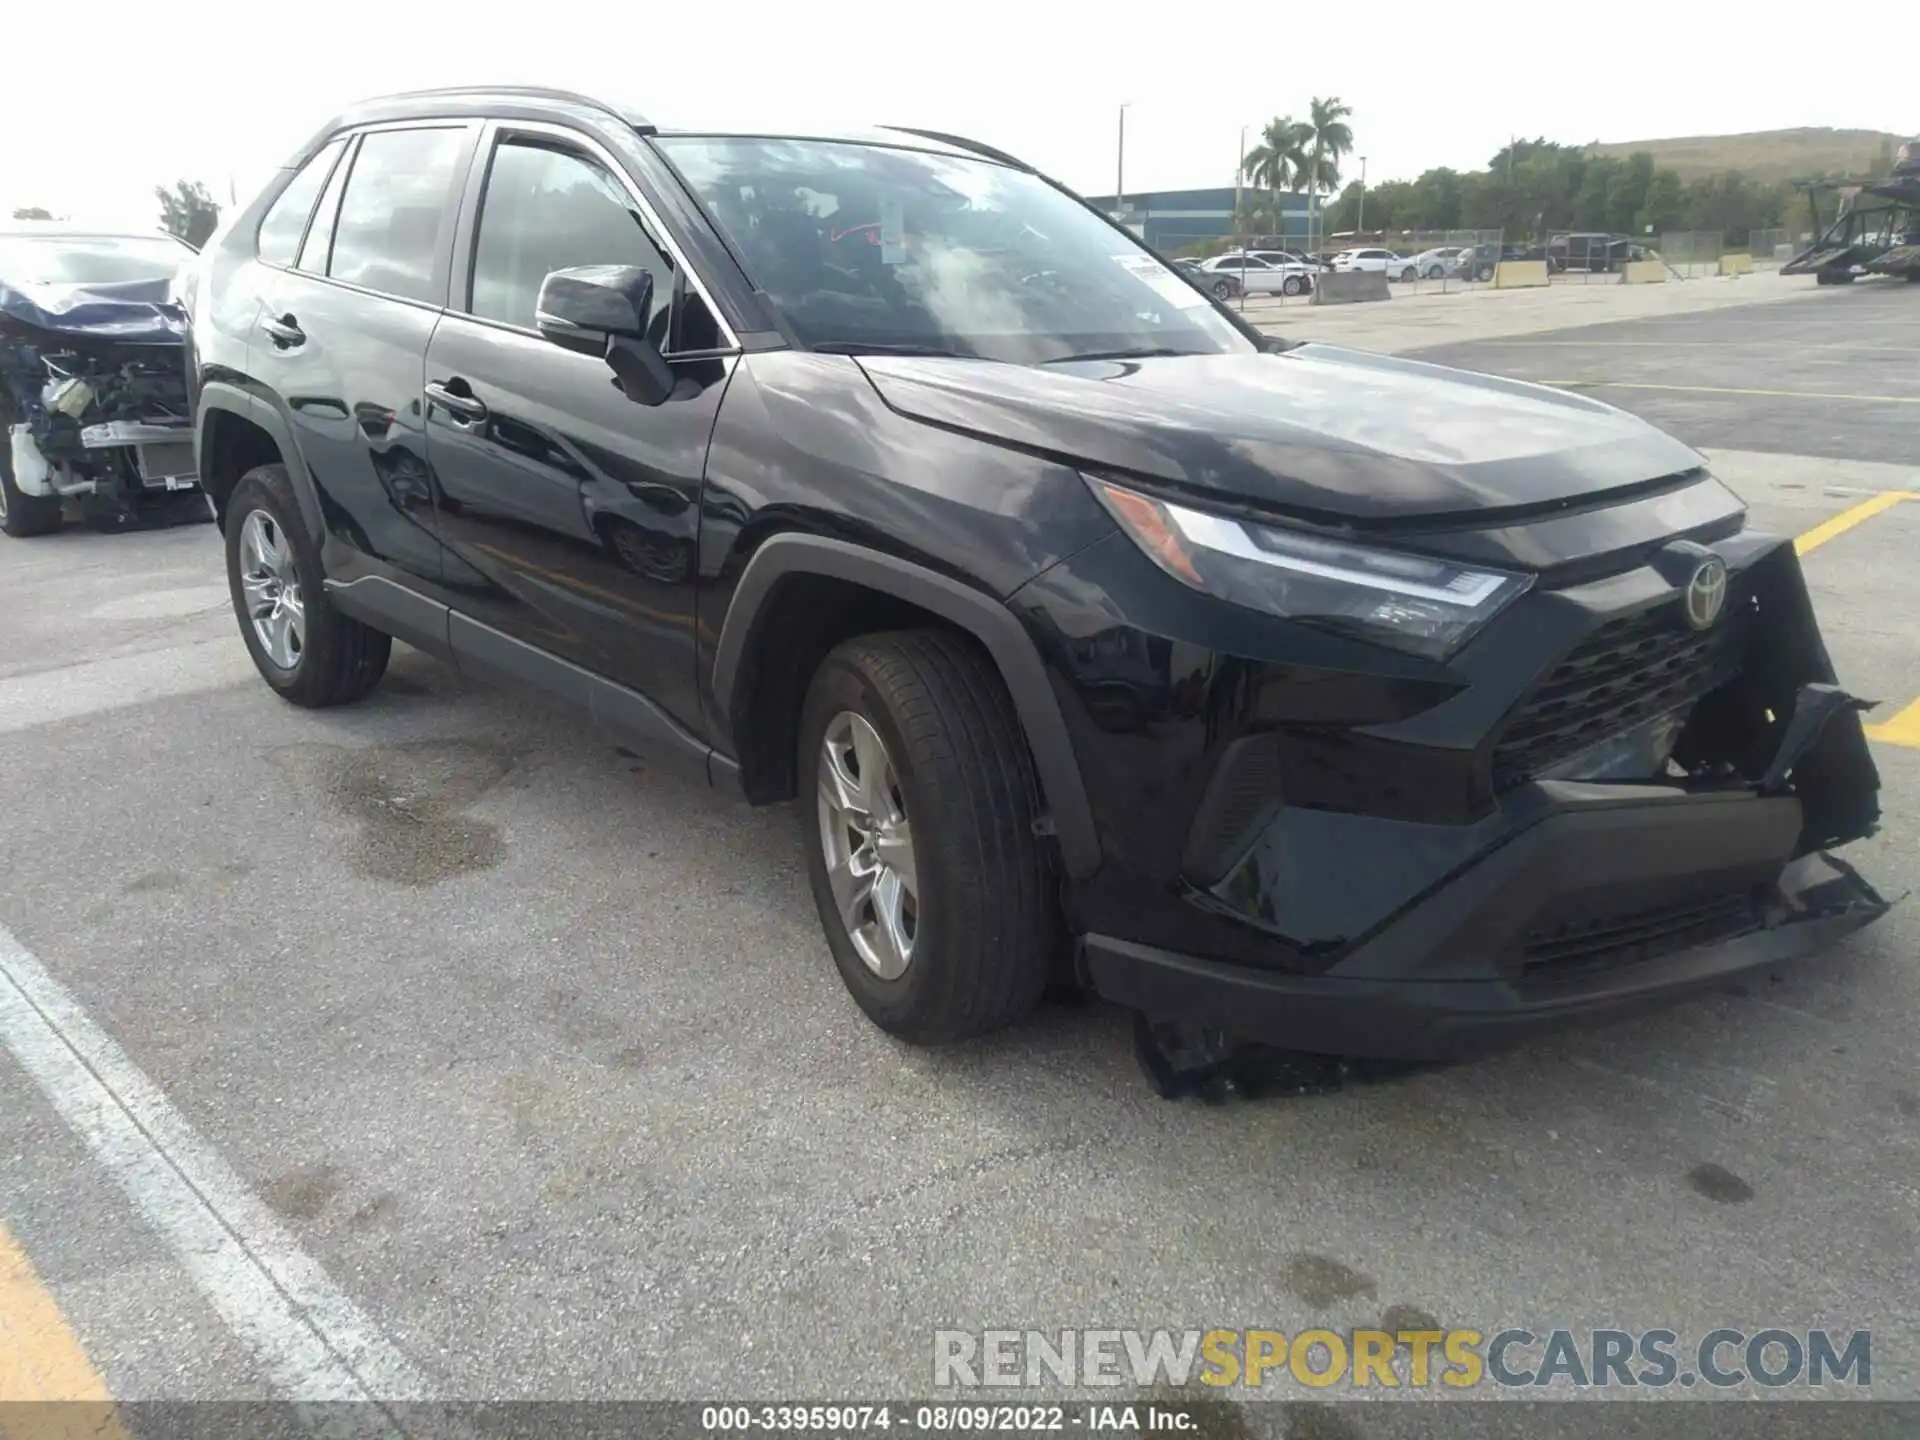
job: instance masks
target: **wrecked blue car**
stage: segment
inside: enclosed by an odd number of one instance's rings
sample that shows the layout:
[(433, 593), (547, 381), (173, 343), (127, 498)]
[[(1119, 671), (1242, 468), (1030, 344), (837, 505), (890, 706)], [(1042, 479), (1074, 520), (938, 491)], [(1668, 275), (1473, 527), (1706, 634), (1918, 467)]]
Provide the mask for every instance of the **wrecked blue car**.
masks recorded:
[(172, 279), (196, 252), (168, 235), (78, 232), (50, 224), (26, 222), (0, 232), (0, 473), (0, 530), (11, 536), (41, 535), (59, 528), (69, 513), (101, 529), (125, 529), (204, 519), (209, 513), (196, 481), (185, 363), (186, 315), (171, 299)]

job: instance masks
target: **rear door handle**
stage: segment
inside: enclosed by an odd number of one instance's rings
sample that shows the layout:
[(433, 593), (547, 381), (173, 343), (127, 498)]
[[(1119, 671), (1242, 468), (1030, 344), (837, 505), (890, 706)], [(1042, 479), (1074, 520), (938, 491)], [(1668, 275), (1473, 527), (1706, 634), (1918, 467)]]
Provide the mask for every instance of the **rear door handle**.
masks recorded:
[(455, 423), (469, 426), (485, 420), (489, 413), (485, 404), (469, 394), (461, 394), (450, 389), (445, 382), (428, 382), (424, 388), (427, 399), (446, 410)]
[(305, 334), (291, 314), (287, 314), (276, 319), (271, 316), (261, 319), (259, 327), (273, 339), (277, 347), (285, 348), (297, 346), (305, 342)]

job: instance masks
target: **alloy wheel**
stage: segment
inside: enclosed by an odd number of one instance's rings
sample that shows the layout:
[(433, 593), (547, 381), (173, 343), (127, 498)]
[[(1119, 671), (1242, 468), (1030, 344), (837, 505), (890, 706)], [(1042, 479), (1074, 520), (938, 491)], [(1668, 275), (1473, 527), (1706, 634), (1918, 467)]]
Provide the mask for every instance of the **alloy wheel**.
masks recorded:
[(882, 980), (899, 979), (911, 962), (921, 912), (915, 852), (898, 773), (883, 741), (869, 721), (852, 711), (842, 711), (826, 726), (819, 766), (818, 819), (828, 878), (838, 914), (861, 961)]
[(283, 670), (295, 669), (304, 653), (306, 620), (303, 596), (290, 541), (276, 519), (264, 510), (253, 510), (243, 521), (239, 547), (241, 571), (240, 581), (247, 616), (262, 650), (273, 664)]

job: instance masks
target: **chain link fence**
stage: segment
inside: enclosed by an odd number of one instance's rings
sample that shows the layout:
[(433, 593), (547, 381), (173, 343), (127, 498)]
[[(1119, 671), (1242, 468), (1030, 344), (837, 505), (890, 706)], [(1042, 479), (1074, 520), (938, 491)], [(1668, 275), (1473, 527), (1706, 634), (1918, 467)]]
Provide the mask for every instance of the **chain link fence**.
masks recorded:
[(1721, 257), (1725, 252), (1723, 231), (1674, 231), (1661, 233), (1657, 250), (1659, 256), (1679, 277), (1686, 278), (1718, 274)]
[[(1341, 268), (1385, 271), (1394, 296), (1461, 291), (1489, 287), (1505, 250), (1503, 230), (1463, 229), (1373, 232), (1330, 239), (1311, 253), (1297, 237), (1282, 247), (1248, 243), (1243, 247), (1255, 257), (1263, 255), (1277, 267), (1288, 264), (1279, 257), (1283, 248), (1292, 258), (1294, 284), (1282, 284), (1273, 278), (1246, 271), (1247, 291), (1233, 302), (1244, 310), (1310, 304), (1317, 278), (1331, 268), (1335, 256), (1352, 252)], [(1222, 248), (1242, 249), (1237, 242)]]
[(1756, 229), (1749, 232), (1748, 251), (1756, 268), (1774, 268), (1792, 256), (1794, 250), (1792, 232), (1786, 228)]

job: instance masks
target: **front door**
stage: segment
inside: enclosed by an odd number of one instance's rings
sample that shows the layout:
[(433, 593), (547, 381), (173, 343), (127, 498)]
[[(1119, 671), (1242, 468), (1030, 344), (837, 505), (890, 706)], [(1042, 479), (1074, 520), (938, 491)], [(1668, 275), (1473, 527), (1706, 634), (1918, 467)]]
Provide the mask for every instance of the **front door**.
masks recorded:
[[(699, 497), (709, 440), (734, 361), (719, 356), (717, 326), (652, 234), (628, 177), (594, 141), (582, 136), (504, 124), (491, 127), (473, 174), (479, 189), (469, 274), (456, 277), (453, 304), (432, 335), (425, 371), (427, 449), (453, 607), (488, 630), (478, 640), (507, 668), (564, 661), (639, 692), (696, 736), (705, 730), (697, 698), (695, 615)], [(651, 271), (657, 297), (651, 332), (669, 357), (679, 384), (665, 403), (648, 407), (626, 398), (604, 361), (561, 348), (537, 334), (534, 306), (547, 273), (579, 265), (634, 265)]]

